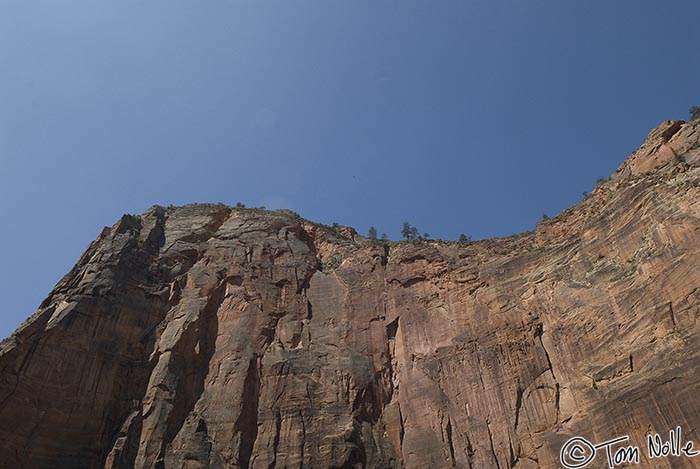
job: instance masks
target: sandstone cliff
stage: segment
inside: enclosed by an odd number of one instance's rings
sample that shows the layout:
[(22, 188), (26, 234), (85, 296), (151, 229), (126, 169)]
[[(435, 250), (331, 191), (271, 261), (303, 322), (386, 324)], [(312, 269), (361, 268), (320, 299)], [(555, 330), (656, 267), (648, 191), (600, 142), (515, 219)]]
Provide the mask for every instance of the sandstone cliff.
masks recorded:
[[(465, 244), (450, 242), (403, 242), (390, 247), (358, 236), (351, 228), (332, 229), (303, 220), (289, 212), (236, 209), (220, 205), (193, 205), (171, 208), (153, 207), (140, 216), (127, 215), (102, 233), (24, 325), (0, 345), (0, 468), (275, 468), (298, 467), (514, 468), (559, 467), (559, 449), (574, 434), (597, 442), (623, 434), (641, 446), (649, 434), (682, 426), (685, 438), (700, 440), (700, 123), (668, 122), (651, 132), (646, 142), (606, 181), (598, 185), (585, 200), (526, 234)], [(655, 467), (700, 467), (696, 459), (674, 457), (654, 460)], [(604, 457), (597, 457), (592, 467), (605, 467)]]

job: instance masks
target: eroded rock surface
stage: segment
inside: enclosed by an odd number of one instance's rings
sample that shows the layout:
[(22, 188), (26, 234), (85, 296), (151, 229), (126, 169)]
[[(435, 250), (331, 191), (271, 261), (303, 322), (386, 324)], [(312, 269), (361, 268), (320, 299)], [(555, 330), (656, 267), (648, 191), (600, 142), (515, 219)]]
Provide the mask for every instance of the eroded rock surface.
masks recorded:
[[(559, 467), (559, 449), (573, 434), (600, 441), (622, 434), (643, 447), (647, 434), (682, 426), (686, 438), (700, 442), (700, 182), (699, 123), (666, 122), (652, 132), (641, 148), (581, 203), (538, 225), (536, 232), (472, 243), (404, 242), (391, 247), (359, 237), (351, 228), (324, 228), (284, 211), (273, 212), (208, 205), (150, 209), (140, 216), (124, 216), (114, 227), (105, 229), (27, 323), (0, 346), (0, 467), (13, 468), (277, 468), (296, 467), (516, 468)], [(654, 461), (655, 467), (695, 467), (695, 459), (669, 458)]]

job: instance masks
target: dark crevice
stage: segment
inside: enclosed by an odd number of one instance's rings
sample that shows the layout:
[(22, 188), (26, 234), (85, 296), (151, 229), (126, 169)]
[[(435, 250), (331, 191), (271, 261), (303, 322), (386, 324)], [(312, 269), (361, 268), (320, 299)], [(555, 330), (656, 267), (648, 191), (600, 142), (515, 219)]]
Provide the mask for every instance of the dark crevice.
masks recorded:
[(297, 277), (297, 288), (296, 293), (297, 295), (301, 294), (310, 288), (310, 282), (311, 278), (315, 272), (315, 270), (312, 270), (305, 272), (304, 277), (301, 279)]
[(396, 335), (398, 330), (398, 323), (399, 319), (398, 317), (395, 319), (386, 326), (387, 335), (387, 339), (390, 340), (395, 340)]
[(676, 320), (675, 313), (673, 307), (672, 302), (669, 302), (668, 307), (669, 305), (669, 311), (671, 322), (672, 320), (673, 328), (675, 329), (677, 325)]
[(238, 286), (238, 287), (242, 286), (243, 282), (243, 277), (239, 275), (232, 275), (226, 277), (226, 281), (229, 285)]
[(351, 433), (347, 436), (345, 440), (349, 445), (350, 449), (344, 462), (339, 466), (331, 466), (331, 469), (354, 469), (358, 467), (367, 468), (367, 455), (364, 443), (362, 437), (362, 423), (356, 420), (353, 423), (353, 428)]
[(299, 418), (300, 416), (302, 435), (300, 449), (300, 464), (299, 469), (304, 469), (304, 458), (305, 454), (306, 436), (306, 429), (304, 420), (303, 415), (301, 410), (299, 410)]
[(490, 428), (490, 424), (488, 420), (487, 421), (487, 430), (490, 444), (490, 448), (492, 455), (493, 458), (496, 464), (497, 469), (501, 469), (500, 463), (496, 454), (495, 450), (495, 446), (493, 440), (493, 436)]
[(395, 353), (395, 339), (398, 331), (399, 321), (398, 317), (386, 326), (387, 344), (387, 361), (386, 365), (389, 373), (389, 378), (388, 389), (385, 390), (385, 403), (390, 402), (393, 398), (395, 388), (395, 384), (398, 380), (394, 367)]
[(510, 462), (510, 468), (514, 468), (518, 464), (519, 458), (519, 456), (516, 456), (513, 448), (513, 444), (512, 439), (509, 438), (509, 442)]
[(384, 244), (383, 246), (383, 250), (384, 252), (381, 261), (382, 266), (386, 266), (388, 264), (390, 252), (390, 249), (388, 245)]
[(540, 344), (545, 355), (550, 372), (555, 383), (555, 391), (556, 395), (555, 399), (556, 411), (556, 422), (559, 422), (560, 418), (560, 386), (556, 377), (550, 355), (547, 349), (544, 344), (543, 340), (544, 330), (544, 325), (540, 324), (536, 330), (535, 337), (539, 339)]
[(456, 463), (455, 458), (455, 452), (452, 433), (452, 427), (451, 420), (452, 419), (448, 418), (446, 429), (447, 438), (449, 446), (451, 461), (452, 466), (454, 467)]
[(514, 430), (517, 434), (518, 429), (520, 412), (521, 412), (523, 395), (523, 390), (519, 382), (518, 384), (517, 391), (516, 403), (515, 416)]
[(113, 469), (125, 469), (134, 467), (139, 447), (139, 439), (142, 429), (142, 423), (143, 419), (140, 410), (133, 413), (127, 418), (122, 427), (114, 444), (109, 453), (110, 464)]
[(678, 379), (681, 379), (681, 377), (677, 376), (675, 376), (668, 379), (666, 379), (662, 381), (652, 379), (650, 380), (658, 385), (656, 386), (659, 386), (670, 383)]
[(404, 419), (401, 411), (401, 407), (399, 403), (398, 407), (400, 430), (399, 434), (401, 447), (400, 450), (403, 459), (403, 445), (405, 433)]
[(685, 122), (681, 120), (677, 121), (675, 121), (671, 126), (662, 133), (662, 137), (666, 143), (667, 142), (682, 128), (682, 127)]
[(467, 462), (470, 469), (474, 467), (473, 466), (472, 462), (475, 452), (472, 445), (471, 441), (468, 435), (467, 434), (466, 440), (467, 446), (466, 444)]
[(366, 388), (360, 389), (355, 396), (352, 406), (352, 409), (357, 419), (361, 422), (369, 422), (373, 424), (377, 423), (381, 415), (383, 408), (381, 396), (375, 386), (374, 381), (370, 381)]
[(244, 469), (248, 469), (256, 439), (258, 434), (258, 416), (260, 381), (260, 372), (258, 364), (258, 358), (255, 356), (250, 358), (248, 368), (243, 386), (242, 407), (241, 412), (235, 424), (235, 430), (240, 433), (240, 443), (238, 461), (238, 466)]
[(279, 308), (275, 311), (270, 311), (268, 322), (262, 327), (261, 331), (261, 335), (264, 339), (263, 347), (267, 347), (268, 345), (272, 343), (276, 336), (277, 330), (278, 325), (280, 320), (288, 314), (287, 310), (283, 308)]
[[(173, 407), (167, 419), (166, 429), (161, 446), (161, 455), (165, 454), (166, 449), (181, 430), (188, 416), (192, 412), (204, 389), (206, 376), (209, 370), (209, 364), (215, 351), (215, 343), (218, 332), (218, 320), (217, 313), (223, 301), (226, 288), (226, 284), (222, 281), (214, 290), (208, 299), (207, 305), (201, 312), (196, 324), (190, 326), (193, 336), (181, 339), (180, 346), (173, 350), (173, 360), (168, 368), (178, 377), (177, 390), (173, 393), (174, 397)], [(192, 350), (199, 345), (199, 354)], [(188, 348), (184, 350), (176, 350), (184, 346)]]
[(275, 409), (275, 434), (273, 444), (273, 458), (271, 462), (268, 466), (268, 469), (274, 469), (276, 465), (277, 461), (277, 454), (279, 446), (281, 429), (281, 414), (279, 409)]
[(205, 419), (200, 418), (198, 422), (198, 424), (195, 430), (195, 433), (203, 433), (207, 434), (209, 432), (208, 431)]
[(409, 288), (414, 285), (422, 282), (426, 281), (425, 277), (421, 276), (419, 277), (411, 278), (400, 284), (403, 288)]
[[(114, 379), (115, 384), (121, 382), (130, 392), (120, 394), (109, 406), (100, 437), (100, 463), (103, 467), (105, 462), (119, 440), (120, 449), (115, 452), (112, 467), (116, 469), (133, 467), (138, 453), (143, 417), (140, 409), (155, 363), (150, 363), (148, 359), (155, 347), (155, 329), (166, 318), (169, 307), (166, 299), (154, 294), (144, 309), (148, 319), (130, 347), (133, 352), (120, 373), (120, 377)], [(143, 243), (130, 243), (128, 248), (120, 252), (117, 264), (123, 268), (129, 267), (125, 273), (116, 276), (113, 280), (117, 289), (127, 293), (132, 287), (144, 291), (159, 291), (169, 282), (164, 280), (164, 273), (153, 266), (153, 261), (158, 255), (165, 242), (165, 214), (162, 207), (155, 207), (149, 211), (155, 220)], [(104, 229), (99, 241), (104, 242), (111, 232)], [(98, 250), (109, 251), (111, 247), (102, 245)], [(140, 236), (140, 231), (131, 236)]]

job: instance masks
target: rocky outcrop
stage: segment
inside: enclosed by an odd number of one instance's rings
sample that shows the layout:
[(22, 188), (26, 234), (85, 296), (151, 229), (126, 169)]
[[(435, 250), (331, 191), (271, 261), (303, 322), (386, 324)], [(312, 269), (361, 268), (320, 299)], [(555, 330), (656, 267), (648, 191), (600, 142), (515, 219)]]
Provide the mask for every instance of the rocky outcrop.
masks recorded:
[[(520, 468), (559, 467), (560, 447), (575, 434), (597, 442), (623, 434), (642, 447), (648, 435), (682, 426), (685, 438), (700, 442), (700, 328), (700, 123), (668, 122), (654, 130), (641, 148), (579, 204), (538, 225), (536, 232), (471, 243), (422, 241), (385, 244), (358, 236), (351, 228), (326, 228), (289, 213), (200, 204), (171, 208), (153, 207), (140, 216), (125, 215), (113, 228), (106, 228), (26, 323), (0, 347), (0, 467), (15, 468), (164, 468), (407, 467)], [(673, 457), (654, 460), (655, 467), (697, 467), (696, 459)], [(593, 463), (606, 466), (603, 455)]]

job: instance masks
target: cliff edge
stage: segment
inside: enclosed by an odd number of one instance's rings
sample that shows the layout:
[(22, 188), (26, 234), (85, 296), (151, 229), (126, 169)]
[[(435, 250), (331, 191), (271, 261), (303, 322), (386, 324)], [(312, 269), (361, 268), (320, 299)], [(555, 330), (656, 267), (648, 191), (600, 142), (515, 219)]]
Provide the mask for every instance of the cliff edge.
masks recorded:
[[(700, 147), (700, 122), (668, 121), (652, 131), (644, 144), (579, 204), (538, 225), (534, 232), (471, 243), (419, 241), (388, 245), (359, 236), (350, 227), (331, 228), (309, 222), (291, 212), (233, 208), (221, 205), (192, 205), (171, 208), (153, 207), (140, 216), (127, 215), (97, 238), (26, 323), (0, 346), (0, 468), (284, 468), (289, 467), (350, 468), (560, 468), (560, 448), (574, 435), (598, 442), (623, 434), (642, 447), (648, 435), (682, 427), (685, 438), (700, 442)], [(655, 467), (700, 467), (697, 458), (654, 459)], [(604, 456), (599, 456), (592, 467), (606, 467)]]

